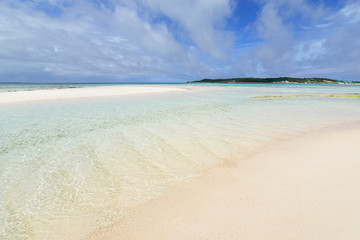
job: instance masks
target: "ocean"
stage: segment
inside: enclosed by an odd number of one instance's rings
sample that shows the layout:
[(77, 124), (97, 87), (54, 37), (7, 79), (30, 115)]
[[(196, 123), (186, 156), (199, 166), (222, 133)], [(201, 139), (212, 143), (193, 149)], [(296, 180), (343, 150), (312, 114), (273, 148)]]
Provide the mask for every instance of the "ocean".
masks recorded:
[[(8, 104), (0, 104), (0, 239), (8, 240), (29, 239), (80, 239), (96, 229), (122, 220), (123, 216), (135, 206), (148, 200), (160, 196), (177, 184), (192, 178), (204, 175), (216, 167), (231, 167), (268, 144), (284, 140), (315, 129), (360, 122), (360, 85), (248, 84), (169, 84), (170, 87), (182, 88), (187, 91), (140, 95)], [(40, 85), (1, 84), (0, 92), (91, 86), (87, 84), (63, 85)]]

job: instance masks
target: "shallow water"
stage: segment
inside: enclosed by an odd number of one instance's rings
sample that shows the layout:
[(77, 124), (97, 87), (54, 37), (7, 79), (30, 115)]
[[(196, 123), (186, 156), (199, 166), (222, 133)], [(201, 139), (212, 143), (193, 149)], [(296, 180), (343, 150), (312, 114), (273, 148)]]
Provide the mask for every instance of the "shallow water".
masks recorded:
[[(257, 84), (225, 85), (212, 85), (180, 84), (170, 86), (184, 88), (188, 91), (173, 93), (63, 101), (29, 103), (10, 105), (0, 105), (0, 223), (0, 239), (77, 239), (98, 227), (113, 223), (121, 218), (127, 209), (151, 198), (157, 197), (173, 185), (186, 179), (205, 174), (211, 168), (222, 165), (231, 166), (233, 162), (240, 161), (248, 154), (277, 139), (284, 139), (306, 131), (323, 127), (360, 121), (360, 98), (321, 97), (330, 94), (360, 94), (360, 86)], [(290, 94), (297, 95), (306, 94), (314, 97), (281, 98), (277, 99), (255, 98), (263, 96), (284, 96)]]
[(69, 88), (84, 87), (87, 85), (77, 84), (30, 84), (20, 84), (4, 83), (0, 83), (0, 93), (2, 92), (6, 92), (25, 91), (41, 90), (50, 89), (56, 89)]

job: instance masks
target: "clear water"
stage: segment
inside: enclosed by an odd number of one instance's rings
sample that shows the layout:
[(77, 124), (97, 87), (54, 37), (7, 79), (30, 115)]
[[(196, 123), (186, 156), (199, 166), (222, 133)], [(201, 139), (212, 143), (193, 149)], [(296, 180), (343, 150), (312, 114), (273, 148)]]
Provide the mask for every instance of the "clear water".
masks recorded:
[(3, 92), (25, 91), (29, 91), (47, 89), (53, 89), (70, 88), (81, 87), (85, 87), (84, 85), (76, 84), (18, 84), (4, 83), (0, 83), (0, 93)]
[(259, 96), (295, 94), (349, 94), (360, 93), (360, 86), (256, 84), (228, 85), (190, 85), (180, 84), (171, 86), (188, 89), (186, 91), (163, 94), (61, 101), (0, 105), (0, 239), (79, 239), (97, 228), (120, 220), (125, 212), (133, 206), (162, 194), (171, 186), (192, 177), (203, 175), (212, 168), (219, 166), (230, 166), (271, 141), (287, 138), (306, 131), (323, 127), (360, 121), (360, 98), (339, 98), (313, 97), (269, 100), (253, 98)]
[[(90, 83), (86, 84), (78, 83), (50, 83), (46, 84), (32, 83), (1, 83), (0, 81), (0, 93), (3, 92), (27, 91), (53, 89), (76, 88), (88, 87), (101, 86), (111, 86), (128, 85), (132, 85), (134, 84), (126, 83)], [(156, 85), (152, 84), (145, 84), (147, 85)], [(168, 84), (162, 84), (160, 85), (166, 85)], [(172, 85), (174, 84), (169, 84)]]

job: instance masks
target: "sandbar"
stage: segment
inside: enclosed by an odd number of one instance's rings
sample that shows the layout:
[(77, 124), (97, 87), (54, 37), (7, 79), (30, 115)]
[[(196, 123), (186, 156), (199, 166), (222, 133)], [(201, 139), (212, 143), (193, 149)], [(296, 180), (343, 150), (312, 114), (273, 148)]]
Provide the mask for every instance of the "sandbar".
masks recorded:
[(26, 91), (4, 92), (0, 92), (0, 104), (8, 104), (30, 102), (40, 101), (59, 100), (76, 99), (81, 98), (104, 97), (111, 97), (129, 95), (143, 94), (152, 93), (164, 93), (178, 91), (184, 91), (185, 89), (177, 87), (147, 86), (99, 86), (95, 87), (68, 88), (64, 89), (52, 89), (40, 90)]
[(227, 240), (240, 239), (317, 239), (360, 239), (360, 124), (343, 127), (327, 128), (308, 133), (291, 140), (271, 145), (250, 157), (237, 163), (236, 167), (214, 169), (208, 175), (181, 183), (160, 198), (151, 200), (133, 209), (122, 221), (94, 232), (84, 239), (107, 239), (138, 240), (183, 239), (202, 240), (223, 239)]

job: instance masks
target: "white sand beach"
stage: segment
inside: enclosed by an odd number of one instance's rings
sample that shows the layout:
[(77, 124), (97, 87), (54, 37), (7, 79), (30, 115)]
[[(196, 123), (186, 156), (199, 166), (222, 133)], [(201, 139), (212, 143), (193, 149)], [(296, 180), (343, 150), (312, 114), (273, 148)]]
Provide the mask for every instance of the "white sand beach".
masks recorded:
[(0, 92), (0, 104), (20, 103), (27, 102), (43, 101), (52, 100), (61, 100), (82, 98), (97, 97), (109, 97), (129, 95), (143, 94), (152, 93), (162, 93), (178, 91), (183, 91), (183, 88), (175, 87), (169, 87), (155, 86), (157, 87), (149, 86), (138, 86), (107, 86), (89, 87), (77, 88), (55, 89), (40, 90), (28, 91), (4, 92)]
[(340, 87), (330, 86), (235, 86), (149, 85), (82, 87), (83, 88), (44, 90), (22, 91), (22, 85), (13, 92), (2, 92), (0, 108), (0, 164), (0, 182), (4, 182), (0, 189), (0, 239), (129, 239), (326, 239), (360, 239), (360, 193), (359, 189), (360, 151), (360, 113), (358, 98), (332, 98), (326, 97), (267, 99), (258, 96), (282, 96), (294, 91), (300, 94), (345, 94), (358, 92), (353, 86)]
[(360, 240), (360, 0), (305, 0), (291, 1), (269, 0), (192, 0), (188, 1), (144, 0), (82, 0), (78, 1), (42, 0), (0, 0), (0, 240)]
[(124, 240), (165, 239), (229, 239), (317, 239), (360, 239), (360, 173), (360, 125), (354, 125), (345, 127), (327, 128), (306, 134), (292, 140), (269, 146), (247, 159), (238, 163), (236, 167), (217, 169), (205, 176), (182, 183), (162, 197), (150, 201), (136, 208), (122, 221), (91, 234), (85, 239), (120, 239)]

